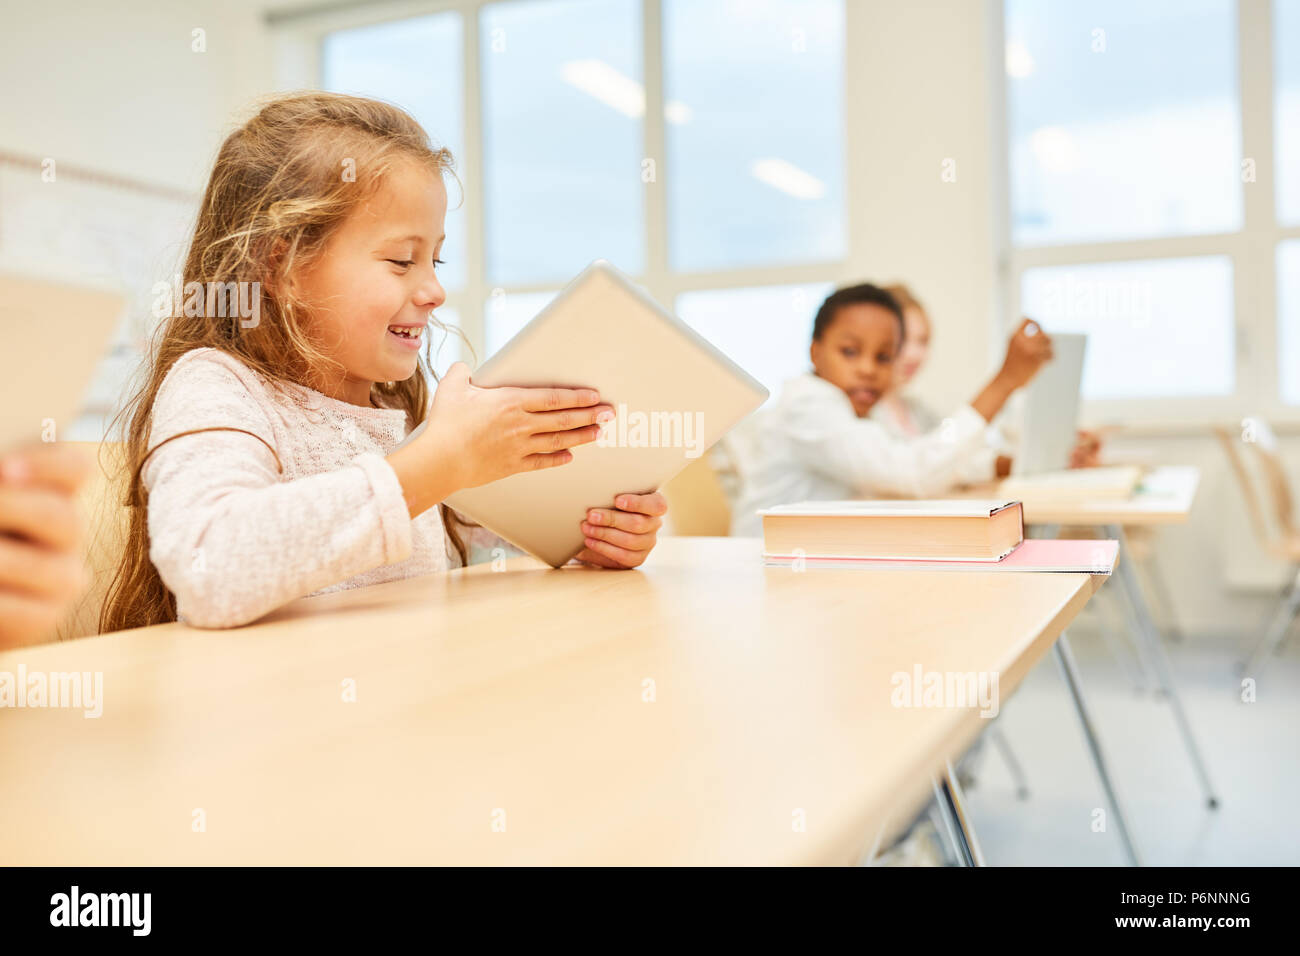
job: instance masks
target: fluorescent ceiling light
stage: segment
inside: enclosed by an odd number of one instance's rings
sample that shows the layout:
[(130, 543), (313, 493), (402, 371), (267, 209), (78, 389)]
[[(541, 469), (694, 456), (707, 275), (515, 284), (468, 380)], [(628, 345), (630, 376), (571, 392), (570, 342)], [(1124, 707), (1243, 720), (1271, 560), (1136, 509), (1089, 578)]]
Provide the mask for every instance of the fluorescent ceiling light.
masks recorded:
[(666, 121), (678, 125), (682, 125), (691, 121), (693, 113), (689, 106), (678, 101), (670, 101), (665, 104), (664, 112)]
[(1076, 142), (1067, 130), (1058, 126), (1037, 128), (1030, 136), (1030, 147), (1036, 159), (1045, 170), (1056, 173), (1066, 173), (1075, 171), (1079, 165), (1079, 154)]
[(825, 194), (825, 184), (813, 175), (784, 160), (776, 158), (768, 158), (755, 161), (751, 167), (751, 174), (760, 181), (793, 197), (803, 199), (819, 199)]
[(1020, 41), (1012, 40), (1007, 42), (1005, 50), (1005, 68), (1008, 75), (1017, 79), (1025, 78), (1034, 72), (1035, 61), (1027, 49)]
[[(645, 112), (645, 93), (642, 85), (601, 60), (589, 59), (566, 62), (561, 68), (561, 75), (565, 82), (630, 118), (641, 118)], [(690, 121), (693, 113), (688, 106), (677, 101), (670, 101), (665, 104), (664, 113), (666, 121), (679, 125)]]

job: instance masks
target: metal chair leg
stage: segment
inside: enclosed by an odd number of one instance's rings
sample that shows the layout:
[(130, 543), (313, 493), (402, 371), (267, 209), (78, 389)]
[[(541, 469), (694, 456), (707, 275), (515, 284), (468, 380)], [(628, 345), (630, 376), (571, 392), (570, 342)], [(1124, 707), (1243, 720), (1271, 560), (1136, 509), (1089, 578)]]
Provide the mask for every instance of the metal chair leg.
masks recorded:
[(987, 735), (998, 750), (1009, 771), (1016, 789), (1017, 799), (1024, 800), (1029, 797), (1029, 787), (1022, 767), (1005, 736), (999, 727), (995, 726), (987, 730)]
[(1141, 866), (1140, 858), (1121, 804), (1083, 697), (1081, 684), (1067, 635), (1063, 632), (1054, 644), (1053, 651), (1070, 694), (1094, 765), (1110, 808), (1111, 815), (1130, 865)]
[(1300, 569), (1295, 578), (1284, 592), (1267, 628), (1247, 661), (1241, 666), (1240, 673), (1244, 676), (1257, 676), (1267, 657), (1276, 652), (1289, 634), (1296, 618), (1300, 613)]

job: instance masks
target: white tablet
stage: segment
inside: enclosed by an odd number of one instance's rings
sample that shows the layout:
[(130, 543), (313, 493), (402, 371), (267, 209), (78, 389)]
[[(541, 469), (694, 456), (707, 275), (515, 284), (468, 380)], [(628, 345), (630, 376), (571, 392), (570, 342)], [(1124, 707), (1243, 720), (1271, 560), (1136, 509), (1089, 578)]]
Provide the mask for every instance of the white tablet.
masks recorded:
[(52, 423), (55, 437), (62, 435), (78, 416), (93, 373), (103, 359), (123, 312), (125, 299), (114, 291), (67, 286), (33, 278), (0, 274), (0, 334), (4, 342), (3, 385), (0, 389), (0, 454), (20, 445), (50, 439), (47, 425)]
[(1075, 445), (1080, 403), (1080, 394), (1087, 339), (1085, 334), (1068, 334), (1051, 332), (1053, 359), (1041, 368), (1027, 388), (1023, 403), (1021, 447), (1013, 462), (1013, 469), (1016, 475), (1029, 475), (1068, 469), (1071, 451)]
[[(445, 503), (529, 553), (558, 568), (585, 547), (580, 524), (591, 507), (612, 508), (616, 494), (655, 492), (767, 399), (767, 390), (705, 339), (659, 305), (611, 264), (598, 259), (568, 284), (547, 307), (471, 376), (478, 386), (591, 387), (616, 411), (597, 441), (573, 449), (573, 461), (561, 466), (518, 474), (452, 495)], [(752, 317), (738, 315), (737, 322), (752, 323)]]

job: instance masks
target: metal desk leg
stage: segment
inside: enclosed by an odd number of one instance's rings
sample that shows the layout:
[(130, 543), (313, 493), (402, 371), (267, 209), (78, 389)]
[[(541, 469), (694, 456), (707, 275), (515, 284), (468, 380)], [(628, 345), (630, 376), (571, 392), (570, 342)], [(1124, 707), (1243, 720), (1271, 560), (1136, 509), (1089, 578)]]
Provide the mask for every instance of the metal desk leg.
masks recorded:
[(1119, 800), (1082, 694), (1081, 685), (1067, 635), (1063, 632), (1053, 646), (1053, 651), (1061, 670), (1063, 678), (1069, 690), (1094, 764), (1110, 807), (1111, 817), (1114, 822), (1130, 865), (1140, 866), (1141, 862), (1125, 815)]
[(1182, 643), (1184, 635), (1177, 619), (1177, 608), (1173, 601), (1166, 580), (1153, 551), (1143, 564), (1153, 593), (1166, 617), (1168, 624), (1165, 634), (1171, 642)]
[(971, 867), (986, 865), (965, 804), (964, 796), (950, 762), (945, 762), (944, 773), (932, 779), (935, 801), (950, 842), (960, 865)]
[(1104, 618), (1100, 622), (1103, 641), (1110, 653), (1133, 686), (1134, 692), (1140, 695), (1150, 691), (1150, 677), (1140, 658), (1132, 659), (1138, 651), (1128, 643), (1133, 632), (1131, 611), (1125, 597), (1116, 590), (1097, 597), (1095, 604), (1099, 617)]
[[(1152, 692), (1155, 697), (1166, 695), (1167, 689), (1160, 678), (1158, 665), (1152, 660), (1152, 653), (1145, 637), (1148, 631), (1149, 612), (1134, 599), (1134, 593), (1141, 594), (1140, 585), (1135, 576), (1130, 579), (1125, 577), (1125, 571), (1131, 571), (1131, 558), (1122, 546), (1118, 564), (1126, 570), (1119, 572), (1119, 597), (1123, 608), (1124, 626), (1131, 637), (1139, 666), (1143, 673), (1154, 681)], [(1154, 622), (1150, 623), (1152, 633), (1154, 633)]]
[[(1135, 690), (1140, 693), (1147, 689), (1147, 678), (1154, 673), (1141, 642), (1135, 638), (1133, 649), (1137, 657), (1138, 673), (1134, 680)], [(1113, 635), (1109, 634), (1108, 622), (1103, 622), (1102, 629), (1103, 637), (1112, 655), (1123, 669), (1129, 671), (1127, 655), (1113, 644)], [(1042, 524), (1025, 533), (1035, 538), (1054, 539), (1060, 536), (1060, 524)], [(1131, 633), (1136, 633), (1137, 626), (1132, 603), (1124, 600), (1123, 614), (1128, 619), (1127, 630)]]
[(1118, 562), (1118, 572), (1121, 584), (1126, 592), (1136, 618), (1135, 641), (1146, 650), (1145, 656), (1169, 702), (1189, 756), (1210, 808), (1217, 808), (1218, 802), (1203, 759), (1173, 682), (1167, 658), (1137, 579), (1136, 573), (1122, 526), (1112, 525), (1106, 528), (1107, 534), (1119, 540), (1122, 553)]

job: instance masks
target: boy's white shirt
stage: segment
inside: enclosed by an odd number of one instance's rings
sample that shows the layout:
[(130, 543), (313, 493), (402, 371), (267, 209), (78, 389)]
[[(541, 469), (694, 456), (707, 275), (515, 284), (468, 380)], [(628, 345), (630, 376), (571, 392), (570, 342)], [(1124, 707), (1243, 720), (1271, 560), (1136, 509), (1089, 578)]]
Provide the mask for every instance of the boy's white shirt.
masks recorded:
[(836, 500), (878, 497), (935, 497), (954, 487), (972, 467), (983, 467), (979, 456), (987, 453), (985, 420), (970, 405), (960, 406), (935, 429), (912, 439), (898, 438), (878, 421), (858, 417), (848, 396), (841, 389), (810, 372), (787, 381), (772, 408), (762, 410), (741, 426), (743, 432), (727, 443), (740, 479), (739, 497), (732, 512), (732, 535), (762, 535), (758, 509), (807, 500)]
[[(996, 460), (999, 455), (1011, 456), (1014, 450), (1008, 432), (1004, 413), (986, 426), (984, 447), (971, 455), (959, 470), (958, 484), (963, 485), (982, 483), (996, 479)], [(885, 426), (896, 437), (902, 439), (916, 438), (942, 426), (942, 419), (925, 403), (913, 396), (905, 394), (898, 397), (911, 421), (911, 428), (906, 427), (886, 401), (877, 402), (868, 416)]]

